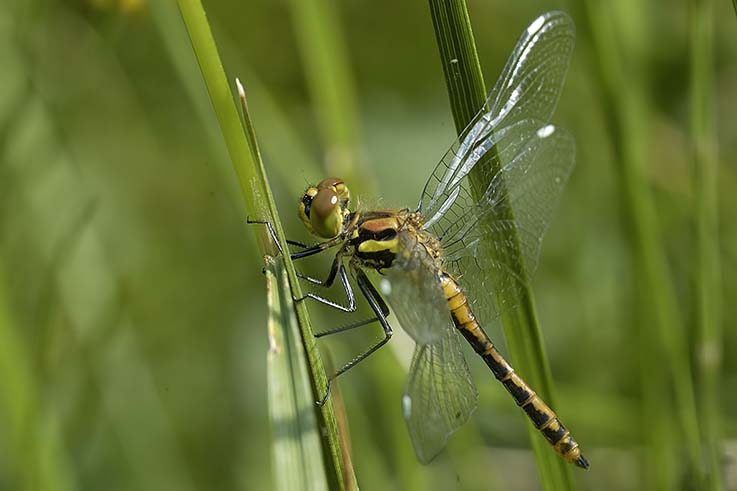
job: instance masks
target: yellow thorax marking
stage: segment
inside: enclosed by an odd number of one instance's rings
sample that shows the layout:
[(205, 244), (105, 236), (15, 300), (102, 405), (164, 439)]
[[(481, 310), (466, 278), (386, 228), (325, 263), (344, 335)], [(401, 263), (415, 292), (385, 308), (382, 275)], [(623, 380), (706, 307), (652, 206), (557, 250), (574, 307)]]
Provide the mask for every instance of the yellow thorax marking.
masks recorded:
[[(379, 240), (369, 239), (362, 241), (358, 246), (358, 251), (362, 253), (373, 253), (385, 251), (396, 253), (398, 249), (398, 239), (396, 235), (391, 239)], [(365, 231), (371, 234), (378, 234), (388, 229), (398, 230), (400, 223), (397, 217), (387, 217), (368, 220), (361, 224), (360, 228)]]
[(358, 251), (362, 253), (372, 253), (385, 251), (389, 251), (395, 253), (397, 252), (398, 244), (398, 239), (396, 238), (389, 240), (365, 240), (359, 244)]

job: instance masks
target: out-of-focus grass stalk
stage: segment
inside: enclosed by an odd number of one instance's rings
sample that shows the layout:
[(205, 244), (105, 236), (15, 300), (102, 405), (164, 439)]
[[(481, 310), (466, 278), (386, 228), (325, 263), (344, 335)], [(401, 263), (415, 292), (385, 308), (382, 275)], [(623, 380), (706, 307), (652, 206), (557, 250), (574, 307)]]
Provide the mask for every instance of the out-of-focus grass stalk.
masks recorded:
[(703, 425), (702, 435), (709, 468), (705, 489), (722, 490), (720, 462), (720, 425), (721, 417), (719, 407), (722, 333), (721, 328), (721, 283), (719, 254), (718, 223), (717, 143), (713, 110), (713, 75), (714, 65), (713, 40), (713, 2), (709, 0), (691, 0), (689, 13), (691, 45), (691, 125), (695, 198), (695, 222), (697, 241), (696, 293), (697, 297), (697, 373)]
[[(174, 2), (155, 0), (147, 3), (151, 15), (152, 25), (157, 31), (163, 47), (171, 63), (178, 81), (183, 88), (205, 135), (207, 144), (216, 168), (223, 175), (231, 170), (227, 168), (227, 157), (220, 142), (222, 137), (214, 123), (212, 111), (207, 97), (202, 90), (202, 81), (198, 76), (196, 64), (192, 61), (192, 53), (187, 44), (187, 33), (179, 17), (176, 6)], [(229, 185), (233, 180), (223, 178), (230, 199), (236, 204), (239, 198), (237, 186)]]
[[(374, 178), (369, 168), (362, 167), (358, 105), (345, 37), (340, 20), (339, 3), (333, 0), (290, 0), (292, 19), (297, 37), (305, 75), (320, 127), (322, 140), (326, 155), (326, 174), (341, 177), (349, 184), (353, 196), (367, 195), (372, 197), (376, 189)], [(389, 416), (387, 423), (398, 425), (389, 431), (394, 441), (391, 449), (382, 452), (390, 464), (402, 488), (427, 488), (427, 473), (419, 467), (412, 451), (408, 452), (409, 444), (403, 423)], [(395, 408), (398, 395), (400, 391), (396, 385), (398, 374), (403, 373), (396, 364), (377, 364), (369, 361), (360, 369), (368, 371), (370, 378), (384, 382), (372, 385), (371, 396), (381, 399), (386, 408)], [(392, 348), (396, 348), (396, 341), (392, 341)]]
[(0, 406), (2, 445), (9, 460), (12, 479), (7, 483), (15, 481), (22, 490), (55, 491), (63, 491), (75, 489), (70, 462), (66, 461), (59, 428), (52, 413), (45, 413), (42, 406), (41, 386), (30, 362), (31, 358), (21, 335), (21, 331), (13, 321), (6, 295), (4, 271), (0, 263)]
[[(236, 108), (204, 10), (199, 0), (179, 0), (179, 6), (212, 101), (241, 189), (247, 210), (253, 218), (271, 220), (278, 239), (286, 248), (286, 241), (260, 157), (250, 119), (246, 110), (245, 117), (248, 133), (244, 136), (244, 130)], [(291, 293), (284, 308), (296, 310), (299, 327), (313, 385), (312, 403), (327, 390), (325, 371), (316, 346), (306, 308), (303, 302), (292, 302), (292, 298), (302, 296), (290, 256), (286, 253), (283, 258), (288, 284), (282, 286)], [(331, 488), (346, 489), (355, 482), (353, 470), (343, 465), (350, 460), (344, 457), (332, 403), (324, 405), (319, 412), (319, 426), (325, 430), (324, 460), (312, 456), (312, 464), (324, 463), (325, 478)], [(276, 255), (275, 247), (265, 228), (261, 227), (258, 233), (260, 250), (271, 257)], [(277, 281), (282, 281), (282, 275), (276, 277)], [(311, 455), (304, 455), (304, 459), (310, 459)], [(313, 405), (308, 411), (317, 409)], [(241, 91), (241, 100), (245, 97)], [(279, 468), (274, 472), (283, 472)]]
[[(487, 96), (465, 0), (429, 0), (430, 8), (449, 94), (455, 124), (458, 134), (462, 131), (484, 104)], [(512, 360), (517, 368), (540, 395), (552, 404), (552, 388), (551, 375), (540, 332), (532, 290), (528, 287), (519, 293), (520, 298), (508, 299), (509, 303), (520, 305), (502, 318), (505, 336)], [(573, 481), (568, 464), (552, 451), (544, 440), (532, 426), (528, 427), (541, 481), (546, 490), (569, 490), (573, 488)], [(523, 278), (527, 278), (522, 263), (520, 244), (516, 231), (511, 229), (509, 241), (517, 245), (517, 257), (502, 257), (494, 259), (503, 262)], [(482, 168), (472, 170), (471, 179), (483, 175)], [(490, 158), (485, 165), (494, 165)]]
[[(151, 17), (173, 66), (179, 82), (182, 86), (206, 135), (212, 157), (215, 161), (217, 169), (222, 172), (227, 182), (231, 182), (231, 169), (227, 162), (227, 156), (221, 144), (222, 136), (217, 128), (207, 95), (201, 91), (201, 80), (198, 80), (198, 68), (192, 58), (193, 54), (187, 46), (188, 35), (179, 18), (176, 4), (164, 1), (155, 1), (150, 3)], [(277, 102), (269, 87), (263, 85), (249, 66), (241, 62), (236, 69), (241, 73), (241, 78), (247, 80), (250, 100), (257, 100), (263, 111), (260, 120), (261, 136), (260, 140), (265, 149), (273, 158), (272, 177), (276, 176), (277, 181), (286, 182), (294, 177), (293, 163), (298, 156), (300, 165), (308, 175), (321, 175), (320, 166), (310, 154), (308, 147)], [(231, 59), (236, 59), (236, 48), (230, 38), (219, 38), (220, 51), (227, 59), (229, 53), (233, 53)], [(234, 184), (228, 188), (234, 203), (240, 200), (238, 186)], [(271, 141), (267, 138), (272, 135)]]
[(345, 49), (346, 44), (339, 19), (339, 14), (334, 0), (291, 0), (292, 19), (297, 37), (305, 74), (321, 132), (325, 149), (327, 174), (344, 178), (354, 188), (360, 187), (360, 191), (371, 191), (369, 183), (360, 168), (358, 137), (359, 133), (357, 102), (348, 56)]
[[(630, 14), (628, 18), (620, 17), (613, 3), (587, 0), (584, 4), (594, 45), (597, 72), (604, 92), (603, 100), (612, 135), (625, 219), (632, 239), (634, 278), (637, 288), (636, 309), (638, 313), (638, 327), (633, 333), (640, 351), (642, 386), (644, 409), (642, 427), (646, 429), (645, 439), (650, 440), (644, 466), (647, 470), (650, 489), (671, 489), (678, 484), (673, 480), (680, 474), (702, 480), (701, 447), (690, 359), (685, 330), (679, 314), (672, 282), (661, 245), (662, 241), (652, 198), (644, 174), (646, 160), (645, 143), (649, 118), (643, 80), (645, 67), (634, 50), (623, 52), (625, 29), (618, 26), (627, 26), (627, 36), (631, 36), (631, 26), (639, 24), (639, 19), (631, 16), (642, 11), (642, 5), (623, 10)], [(686, 456), (686, 467), (675, 460), (682, 451)], [(673, 402), (666, 387), (672, 387), (675, 397)]]

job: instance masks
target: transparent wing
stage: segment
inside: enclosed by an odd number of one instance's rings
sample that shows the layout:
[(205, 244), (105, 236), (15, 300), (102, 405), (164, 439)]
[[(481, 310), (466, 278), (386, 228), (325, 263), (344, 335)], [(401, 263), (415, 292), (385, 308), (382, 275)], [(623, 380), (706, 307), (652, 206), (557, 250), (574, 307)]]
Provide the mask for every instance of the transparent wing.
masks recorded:
[(429, 256), (426, 250), (419, 242), (414, 232), (403, 230), (398, 235), (398, 251), (393, 264), (381, 282), (382, 291), (404, 330), (419, 344), (433, 343), (441, 339), (446, 331), (453, 329), (451, 314), (438, 279), (439, 264)]
[(457, 198), (458, 186), (480, 159), (496, 142), (497, 135), (492, 135), (502, 128), (530, 119), (545, 123), (549, 121), (557, 103), (568, 67), (575, 40), (575, 27), (569, 16), (562, 12), (549, 12), (539, 17), (524, 31), (489, 96), (485, 105), (462, 133), (437, 166), (424, 187), (419, 207), (429, 223), (435, 222)]
[[(542, 126), (537, 122), (527, 120), (505, 129), (498, 146), (498, 158), (506, 163), (499, 172), (490, 177), (487, 188), (480, 199), (474, 200), (468, 179), (458, 186), (458, 197), (442, 217), (430, 226), (430, 231), (441, 239), (445, 261), (444, 267), (463, 282), (478, 319), (483, 322), (489, 322), (514, 305), (501, 303), (517, 296), (508, 294), (525, 286), (526, 280), (535, 271), (544, 234), (574, 165), (575, 157), (575, 144), (573, 138), (564, 130), (549, 124)], [(494, 258), (516, 258), (518, 246), (521, 252), (522, 268), (516, 268)], [(524, 271), (525, 277), (518, 276), (517, 270)], [(510, 239), (516, 235), (518, 242)], [(515, 228), (517, 234), (509, 234)]]
[(382, 281), (382, 290), (402, 326), (417, 342), (403, 401), (404, 415), (417, 457), (423, 463), (429, 462), (444, 446), (449, 435), (466, 422), (476, 406), (477, 394), (461, 351), (458, 334), (453, 325), (451, 314), (439, 281), (440, 263), (429, 255), (421, 240), (422, 231), (402, 230), (398, 237), (398, 250), (393, 264)]
[(443, 337), (433, 344), (418, 344), (415, 349), (409, 377), (403, 398), (403, 413), (418, 461), (428, 463), (443, 449), (449, 436), (467, 421), (477, 405), (477, 392), (462, 354), (458, 334), (455, 330), (446, 330)]

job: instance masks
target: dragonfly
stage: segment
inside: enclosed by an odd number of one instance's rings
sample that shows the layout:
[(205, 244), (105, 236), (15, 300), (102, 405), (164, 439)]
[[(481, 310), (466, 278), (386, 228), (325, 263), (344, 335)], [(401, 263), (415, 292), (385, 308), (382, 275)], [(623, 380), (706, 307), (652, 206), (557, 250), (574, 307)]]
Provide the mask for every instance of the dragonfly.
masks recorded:
[[(404, 417), (418, 461), (428, 463), (443, 449), (450, 435), (465, 423), (476, 408), (478, 396), (461, 349), (461, 337), (469, 343), (536, 428), (564, 460), (587, 470), (590, 465), (574, 438), (555, 413), (506, 361), (482, 327), (517, 305), (507, 299), (517, 298), (537, 266), (541, 241), (575, 161), (574, 138), (562, 128), (549, 123), (564, 83), (574, 44), (576, 30), (570, 17), (562, 12), (549, 12), (535, 19), (523, 33), (482, 108), (435, 167), (425, 185), (417, 208), (391, 209), (351, 209), (351, 193), (342, 178), (328, 178), (308, 187), (298, 202), (298, 214), (309, 232), (323, 240), (311, 246), (294, 241), (288, 243), (301, 249), (290, 254), (294, 261), (333, 249), (336, 253), (326, 280), (299, 274), (300, 278), (320, 287), (329, 287), (339, 280), (347, 296), (347, 305), (311, 292), (296, 300), (312, 299), (347, 313), (357, 311), (353, 282), (373, 310), (373, 318), (316, 334), (323, 336), (378, 323), (385, 336), (330, 376), (323, 404), (328, 398), (331, 382), (385, 345), (392, 337), (389, 305), (401, 325), (416, 343), (402, 402)], [(369, 278), (368, 271), (380, 273), (379, 289)]]

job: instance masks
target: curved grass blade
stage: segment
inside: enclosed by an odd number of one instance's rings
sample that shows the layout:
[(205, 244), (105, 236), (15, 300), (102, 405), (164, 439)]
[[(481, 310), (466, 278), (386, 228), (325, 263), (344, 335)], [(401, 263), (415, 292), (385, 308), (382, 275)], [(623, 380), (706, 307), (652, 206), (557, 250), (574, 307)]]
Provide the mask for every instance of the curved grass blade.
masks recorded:
[[(449, 94), (454, 121), (458, 134), (462, 131), (484, 104), (487, 96), (465, 0), (430, 0), (429, 4)], [(502, 322), (511, 358), (530, 383), (542, 396), (553, 404), (551, 375), (541, 336), (533, 295), (529, 287), (519, 290), (519, 298), (507, 299), (520, 307), (502, 316)], [(533, 428), (528, 427), (541, 481), (546, 490), (568, 490), (573, 488), (573, 481), (567, 464), (551, 451)], [(526, 277), (521, 261), (522, 256), (516, 231), (510, 227), (508, 240), (518, 246), (516, 257), (498, 257), (493, 260), (501, 261), (517, 272), (522, 278)], [(493, 158), (479, 164), (471, 173), (471, 179), (483, 173), (482, 165), (493, 165)], [(483, 184), (476, 187), (483, 189)]]
[[(247, 211), (253, 218), (269, 220), (273, 225), (275, 233), (281, 244), (287, 244), (263, 167), (250, 118), (245, 105), (245, 96), (240, 86), (247, 132), (244, 139), (244, 130), (236, 108), (204, 10), (199, 0), (179, 0), (179, 5), (199, 63), (235, 170), (237, 174)], [(291, 292), (285, 307), (296, 312), (303, 346), (305, 350), (312, 387), (311, 403), (320, 398), (317, 394), (324, 394), (327, 389), (325, 371), (317, 349), (304, 302), (295, 304), (291, 299), (302, 295), (289, 254), (281, 256), (289, 283), (283, 285), (284, 290)], [(335, 489), (347, 489), (355, 483), (353, 468), (345, 466), (344, 450), (340, 442), (334, 411), (331, 402), (320, 409), (311, 408), (318, 413), (317, 421), (320, 428), (320, 434), (324, 434), (322, 468), (329, 487)], [(275, 256), (277, 250), (264, 226), (257, 232), (261, 252), (266, 255)], [(279, 276), (277, 281), (283, 281), (283, 276)], [(316, 466), (318, 460), (312, 456)]]

